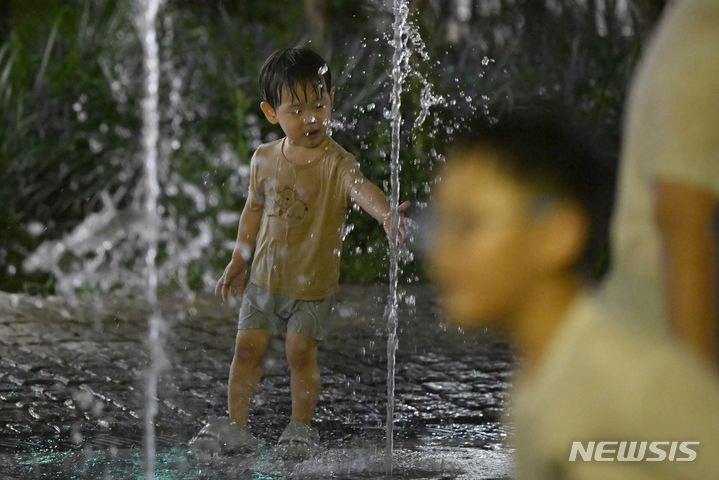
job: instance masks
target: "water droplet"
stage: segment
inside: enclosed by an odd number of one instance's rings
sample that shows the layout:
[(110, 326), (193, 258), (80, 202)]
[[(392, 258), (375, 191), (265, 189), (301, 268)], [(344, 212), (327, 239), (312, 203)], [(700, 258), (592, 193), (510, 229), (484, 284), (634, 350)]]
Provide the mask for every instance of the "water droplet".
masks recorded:
[(325, 64), (319, 68), (317, 74), (320, 76), (325, 75), (329, 70), (328, 66)]
[(47, 228), (46, 226), (39, 222), (30, 222), (27, 226), (26, 228), (28, 233), (29, 234), (34, 237), (38, 236), (43, 233), (46, 229)]

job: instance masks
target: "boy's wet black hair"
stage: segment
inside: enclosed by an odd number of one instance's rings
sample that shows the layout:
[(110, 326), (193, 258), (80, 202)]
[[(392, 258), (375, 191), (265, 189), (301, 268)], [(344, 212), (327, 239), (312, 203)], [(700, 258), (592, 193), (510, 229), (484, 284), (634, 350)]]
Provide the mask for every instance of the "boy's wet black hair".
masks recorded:
[(289, 47), (277, 50), (270, 55), (264, 63), (260, 71), (259, 82), (261, 96), (272, 108), (276, 108), (281, 102), (282, 96), (282, 90), (285, 86), (292, 92), (293, 98), (296, 97), (295, 88), (297, 85), (304, 90), (305, 97), (307, 95), (306, 86), (310, 85), (315, 89), (315, 93), (320, 96), (320, 88), (326, 89), (329, 94), (332, 88), (331, 73), (327, 64), (322, 57), (307, 47)]
[(608, 268), (609, 258), (609, 226), (615, 198), (616, 154), (608, 154), (609, 150), (594, 128), (566, 108), (551, 103), (517, 108), (490, 121), (485, 117), (474, 116), (453, 137), (449, 150), (479, 150), (496, 152), (496, 166), (519, 183), (540, 194), (543, 199), (568, 199), (575, 202), (585, 213), (590, 223), (587, 245), (576, 266), (576, 271), (590, 281), (598, 280)]

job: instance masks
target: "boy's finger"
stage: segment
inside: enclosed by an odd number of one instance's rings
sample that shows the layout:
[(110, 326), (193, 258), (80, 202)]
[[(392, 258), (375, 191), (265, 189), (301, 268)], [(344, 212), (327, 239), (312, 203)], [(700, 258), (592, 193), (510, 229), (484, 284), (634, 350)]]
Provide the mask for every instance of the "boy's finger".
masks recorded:
[(231, 295), (235, 297), (240, 297), (243, 295), (244, 291), (244, 287), (241, 285), (237, 286), (233, 286), (230, 291)]
[(411, 203), (410, 201), (406, 201), (404, 202), (398, 206), (398, 212), (403, 212), (407, 210), (411, 205)]
[(214, 290), (215, 296), (220, 296), (221, 292), (222, 286), (224, 283), (224, 274), (218, 281)]

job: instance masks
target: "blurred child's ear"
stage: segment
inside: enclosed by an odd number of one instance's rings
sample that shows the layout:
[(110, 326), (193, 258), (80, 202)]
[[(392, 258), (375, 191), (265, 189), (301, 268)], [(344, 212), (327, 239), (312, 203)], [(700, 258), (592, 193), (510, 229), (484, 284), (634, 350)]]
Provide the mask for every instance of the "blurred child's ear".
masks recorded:
[(536, 242), (535, 249), (537, 253), (537, 261), (545, 270), (556, 272), (574, 270), (587, 245), (588, 240), (589, 222), (584, 212), (575, 204), (564, 201), (559, 201), (552, 206), (550, 211), (544, 212), (541, 217), (537, 219), (537, 234), (534, 240)]
[(334, 86), (333, 86), (330, 91), (330, 107), (333, 108), (334, 106), (334, 102), (335, 90), (336, 90)]
[(278, 120), (277, 115), (275, 110), (268, 102), (262, 101), (260, 107), (264, 114), (267, 120), (272, 124), (277, 124)]

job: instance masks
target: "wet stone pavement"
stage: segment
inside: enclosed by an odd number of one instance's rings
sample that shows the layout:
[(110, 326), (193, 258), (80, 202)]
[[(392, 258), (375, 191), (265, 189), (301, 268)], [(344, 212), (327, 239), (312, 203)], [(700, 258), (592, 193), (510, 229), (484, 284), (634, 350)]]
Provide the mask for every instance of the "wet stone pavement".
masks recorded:
[[(383, 286), (343, 287), (336, 301), (327, 340), (321, 344), (319, 357), (323, 386), (314, 423), (320, 431), (321, 451), (313, 458), (295, 464), (273, 458), (272, 449), (290, 414), (289, 378), (281, 339), (275, 339), (264, 361), (263, 374), (251, 413), (250, 430), (264, 442), (255, 456), (198, 459), (188, 451), (187, 442), (211, 416), (226, 416), (226, 380), (233, 351), (237, 302), (225, 304), (208, 295), (163, 295), (158, 306), (167, 327), (162, 336), (168, 364), (159, 377), (155, 470), (156, 479), (385, 479), (385, 425), (387, 402), (387, 331), (384, 319), (387, 289)], [(0, 292), (0, 479), (144, 479), (144, 420), (146, 375), (149, 365), (147, 320), (153, 310), (140, 293), (136, 298), (85, 296), (71, 302), (56, 297), (42, 298)], [(393, 479), (468, 479), (511, 478), (510, 450), (504, 444), (510, 428), (502, 422), (514, 357), (504, 343), (482, 332), (461, 333), (443, 323), (435, 293), (428, 287), (410, 287), (405, 293), (399, 317), (399, 347), (397, 351)]]

